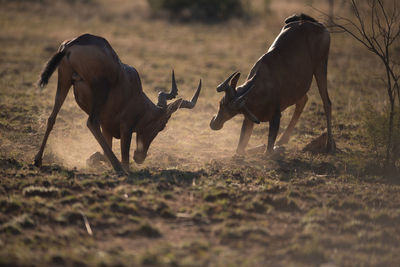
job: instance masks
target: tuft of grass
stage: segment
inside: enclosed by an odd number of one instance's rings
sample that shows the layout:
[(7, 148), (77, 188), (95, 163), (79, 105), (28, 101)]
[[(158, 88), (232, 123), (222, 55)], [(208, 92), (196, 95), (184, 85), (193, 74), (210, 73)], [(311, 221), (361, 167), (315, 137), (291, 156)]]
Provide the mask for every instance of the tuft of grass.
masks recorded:
[(260, 227), (244, 225), (245, 226), (232, 227), (228, 225), (223, 225), (221, 228), (217, 229), (214, 233), (221, 241), (224, 244), (232, 244), (232, 242), (246, 242), (257, 243), (263, 245), (267, 245), (270, 236), (269, 232), (265, 229)]
[(156, 210), (155, 210), (159, 215), (160, 216), (164, 218), (172, 219), (176, 218), (176, 216), (174, 212), (171, 209), (165, 202), (161, 201), (157, 204)]
[(68, 195), (66, 196), (60, 200), (60, 203), (64, 205), (68, 205), (76, 203), (80, 201), (79, 197), (78, 197), (75, 195)]
[[(366, 139), (368, 146), (372, 149), (375, 154), (375, 158), (374, 162), (375, 167), (382, 167), (380, 168), (388, 167), (388, 163), (394, 166), (400, 167), (400, 107), (397, 106), (394, 111), (394, 122), (392, 132), (392, 137), (391, 144), (389, 144), (389, 116), (390, 112), (388, 106), (381, 112), (378, 111), (372, 103), (367, 103), (364, 108), (363, 117), (363, 133)], [(389, 149), (389, 158), (387, 158), (387, 149)], [(385, 161), (389, 159), (389, 163)]]
[(23, 206), (23, 202), (18, 201), (15, 199), (0, 199), (0, 211), (3, 213), (10, 213), (17, 212), (21, 210)]
[(140, 214), (137, 207), (134, 203), (118, 202), (113, 202), (109, 205), (109, 209), (111, 212), (124, 214), (129, 215), (134, 215), (136, 216)]
[(321, 264), (326, 261), (326, 257), (323, 249), (320, 242), (319, 238), (318, 238), (314, 236), (310, 239), (308, 239), (304, 242), (303, 243), (300, 239), (298, 241), (291, 250), (293, 254), (293, 257), (298, 261), (303, 262), (308, 264), (317, 265)]
[(146, 237), (151, 238), (158, 238), (162, 236), (161, 232), (155, 227), (148, 222), (142, 222), (135, 231), (135, 234)]
[(16, 169), (20, 169), (22, 168), (22, 164), (15, 159), (13, 158), (0, 158), (0, 168), (5, 169), (13, 168)]
[(21, 234), (22, 231), (20, 227), (16, 224), (12, 224), (8, 223), (9, 224), (5, 224), (1, 226), (0, 227), (0, 232), (3, 233), (14, 235), (18, 235)]
[(126, 225), (116, 231), (116, 235), (126, 238), (135, 238), (139, 236), (145, 237), (148, 238), (160, 238), (162, 235), (160, 231), (157, 228), (150, 224), (150, 222), (139, 219), (139, 220), (135, 221), (135, 223), (139, 223), (139, 225)]
[(49, 198), (58, 197), (59, 193), (59, 189), (51, 186), (52, 187), (33, 186), (28, 186), (23, 189), (23, 195), (27, 197), (37, 196), (42, 197)]
[(258, 196), (255, 197), (245, 204), (246, 210), (262, 214), (266, 212), (270, 209), (272, 209), (272, 206), (268, 204), (265, 203), (262, 197)]
[(296, 211), (300, 210), (300, 209), (296, 201), (292, 198), (288, 196), (277, 196), (272, 198), (270, 197), (266, 197), (264, 201), (272, 206), (277, 210), (288, 211)]
[(159, 255), (155, 253), (148, 252), (146, 253), (140, 257), (139, 261), (140, 263), (140, 265), (147, 266), (160, 266), (162, 262), (162, 261), (159, 256)]
[(231, 196), (229, 192), (225, 189), (217, 188), (211, 188), (211, 189), (205, 192), (203, 197), (204, 199), (205, 200), (209, 202), (214, 202), (218, 200), (225, 199), (229, 199)]
[(76, 224), (83, 222), (83, 218), (81, 212), (72, 209), (69, 209), (61, 211), (55, 219), (55, 221), (63, 225)]
[(21, 215), (13, 218), (8, 222), (0, 226), (0, 232), (2, 232), (15, 235), (20, 234), (22, 233), (22, 229), (32, 228), (36, 225), (35, 224), (34, 220), (27, 214), (23, 214)]

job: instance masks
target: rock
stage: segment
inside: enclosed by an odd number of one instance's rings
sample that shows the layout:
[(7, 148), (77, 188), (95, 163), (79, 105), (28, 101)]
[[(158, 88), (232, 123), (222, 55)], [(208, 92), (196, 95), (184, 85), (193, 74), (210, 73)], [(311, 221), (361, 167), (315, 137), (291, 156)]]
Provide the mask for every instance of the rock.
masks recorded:
[(104, 167), (108, 164), (108, 160), (103, 154), (99, 152), (94, 152), (86, 161), (86, 163), (87, 167), (91, 168), (95, 168)]
[(303, 148), (303, 151), (308, 151), (314, 153), (326, 153), (327, 151), (327, 146), (328, 136), (327, 132), (324, 132), (318, 137), (314, 139), (308, 144)]

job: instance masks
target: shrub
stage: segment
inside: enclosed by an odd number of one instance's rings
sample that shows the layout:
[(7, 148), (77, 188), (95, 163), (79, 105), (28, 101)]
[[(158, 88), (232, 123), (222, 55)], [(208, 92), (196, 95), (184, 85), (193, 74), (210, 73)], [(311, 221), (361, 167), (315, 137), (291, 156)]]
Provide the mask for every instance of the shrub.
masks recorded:
[(244, 10), (244, 6), (241, 0), (195, 0), (197, 1), (189, 0), (148, 0), (149, 5), (152, 10), (156, 12), (165, 11), (169, 13), (172, 17), (177, 18), (183, 19), (204, 20), (225, 20), (233, 16), (241, 16), (245, 13)]
[[(370, 147), (374, 152), (376, 156), (377, 163), (383, 164), (386, 159), (386, 154), (387, 148), (389, 141), (389, 133), (388, 128), (389, 122), (390, 112), (388, 108), (381, 112), (377, 111), (372, 104), (368, 103), (365, 107), (364, 116), (364, 131), (367, 142)], [(400, 107), (395, 107), (391, 149), (390, 147), (391, 158), (394, 162), (393, 163), (399, 167), (400, 161)]]

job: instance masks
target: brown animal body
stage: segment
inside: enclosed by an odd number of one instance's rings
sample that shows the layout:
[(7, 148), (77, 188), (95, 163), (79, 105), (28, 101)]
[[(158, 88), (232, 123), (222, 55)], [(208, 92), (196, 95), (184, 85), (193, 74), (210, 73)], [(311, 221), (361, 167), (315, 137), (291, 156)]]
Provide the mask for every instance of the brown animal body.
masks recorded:
[[(324, 26), (309, 16), (303, 14), (290, 17), (285, 21), (285, 25), (267, 52), (256, 63), (252, 68), (245, 84), (235, 89), (240, 73), (234, 73), (224, 82), (218, 86), (217, 92), (225, 91), (225, 95), (221, 100), (218, 114), (211, 120), (210, 127), (215, 130), (221, 129), (226, 121), (238, 114), (245, 114), (237, 150), (237, 154), (244, 154), (253, 129), (254, 123), (269, 121), (270, 127), (266, 153), (273, 151), (280, 123), (281, 112), (291, 105), (296, 105), (294, 114), (287, 128), (281, 137), (277, 144), (282, 145), (287, 143), (294, 128), (307, 101), (307, 93), (311, 85), (313, 76), (315, 77), (323, 103), (327, 121), (327, 130), (328, 134), (327, 151), (334, 151), (335, 147), (331, 130), (331, 102), (328, 95), (327, 86), (327, 68), (330, 40), (330, 34)], [(245, 101), (239, 106), (232, 105), (238, 97), (246, 93)]]
[(134, 154), (135, 163), (141, 163), (145, 160), (149, 146), (158, 133), (163, 130), (172, 113), (179, 108), (194, 108), (201, 88), (201, 81), (192, 101), (179, 99), (168, 105), (166, 101), (176, 97), (177, 91), (174, 74), (172, 74), (172, 91), (168, 93), (160, 92), (157, 106), (143, 92), (139, 75), (135, 68), (122, 63), (117, 55), (108, 42), (103, 38), (86, 34), (71, 40), (63, 42), (58, 51), (47, 64), (41, 75), (39, 86), (45, 86), (54, 70), (58, 67), (58, 82), (55, 103), (53, 111), (48, 120), (47, 129), (40, 149), (35, 158), (35, 165), (40, 166), (42, 162), (43, 151), (57, 115), (66, 97), (71, 86), (73, 86), (76, 102), (89, 116), (87, 125), (101, 146), (106, 156), (116, 171), (122, 172), (123, 168), (112, 151), (112, 138), (121, 139), (121, 147), (122, 163), (125, 168), (129, 167), (129, 155), (132, 133), (136, 132), (136, 139), (137, 147)]

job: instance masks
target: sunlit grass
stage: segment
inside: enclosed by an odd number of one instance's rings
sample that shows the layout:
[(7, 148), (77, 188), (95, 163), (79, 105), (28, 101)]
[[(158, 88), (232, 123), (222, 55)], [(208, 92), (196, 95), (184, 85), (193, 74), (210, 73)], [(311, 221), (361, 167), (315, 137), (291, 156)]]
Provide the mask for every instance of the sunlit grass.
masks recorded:
[[(328, 79), (329, 92), (333, 105), (333, 131), (339, 150), (336, 155), (314, 154), (302, 151), (303, 147), (325, 130), (325, 115), (315, 82), (309, 92), (309, 99), (282, 160), (263, 159), (260, 155), (249, 155), (244, 158), (233, 158), (239, 137), (242, 117), (238, 116), (227, 123), (221, 131), (210, 131), (209, 122), (217, 109), (220, 96), (214, 88), (235, 70), (242, 72), (241, 83), (257, 59), (267, 50), (282, 26), (284, 18), (296, 12), (307, 12), (319, 19), (321, 15), (308, 5), (325, 10), (327, 1), (248, 1), (255, 17), (243, 20), (235, 19), (220, 24), (178, 23), (151, 15), (145, 0), (131, 1), (119, 0), (111, 2), (103, 0), (50, 2), (44, 1), (2, 1), (0, 15), (0, 265), (135, 265), (156, 264), (161, 265), (306, 266), (330, 263), (340, 266), (365, 265), (396, 265), (399, 261), (399, 189), (397, 180), (384, 177), (370, 168), (371, 153), (366, 146), (361, 130), (364, 104), (369, 101), (378, 109), (384, 106), (380, 66), (370, 55), (344, 34), (332, 34)], [(196, 109), (178, 111), (152, 144), (144, 165), (131, 164), (132, 173), (127, 177), (117, 177), (110, 168), (86, 169), (86, 158), (101, 149), (86, 127), (87, 116), (78, 108), (71, 91), (63, 106), (47, 145), (42, 170), (30, 165), (43, 137), (46, 123), (54, 102), (57, 80), (56, 72), (46, 89), (40, 90), (34, 86), (43, 65), (63, 41), (86, 32), (101, 35), (109, 41), (124, 63), (134, 66), (139, 71), (145, 92), (155, 101), (159, 90), (169, 90), (171, 83), (171, 69), (175, 70), (180, 96), (186, 99), (191, 97), (199, 79), (203, 79), (203, 88)], [(256, 146), (267, 141), (268, 127), (266, 123), (255, 127), (249, 146)], [(283, 113), (282, 129), (288, 124), (293, 107)], [(119, 141), (113, 143), (115, 155), (120, 156)], [(263, 5), (270, 2), (271, 13), (264, 13)], [(349, 12), (338, 3), (336, 12)], [(93, 235), (88, 234), (84, 215), (90, 226)], [(136, 146), (132, 141), (131, 155)]]

